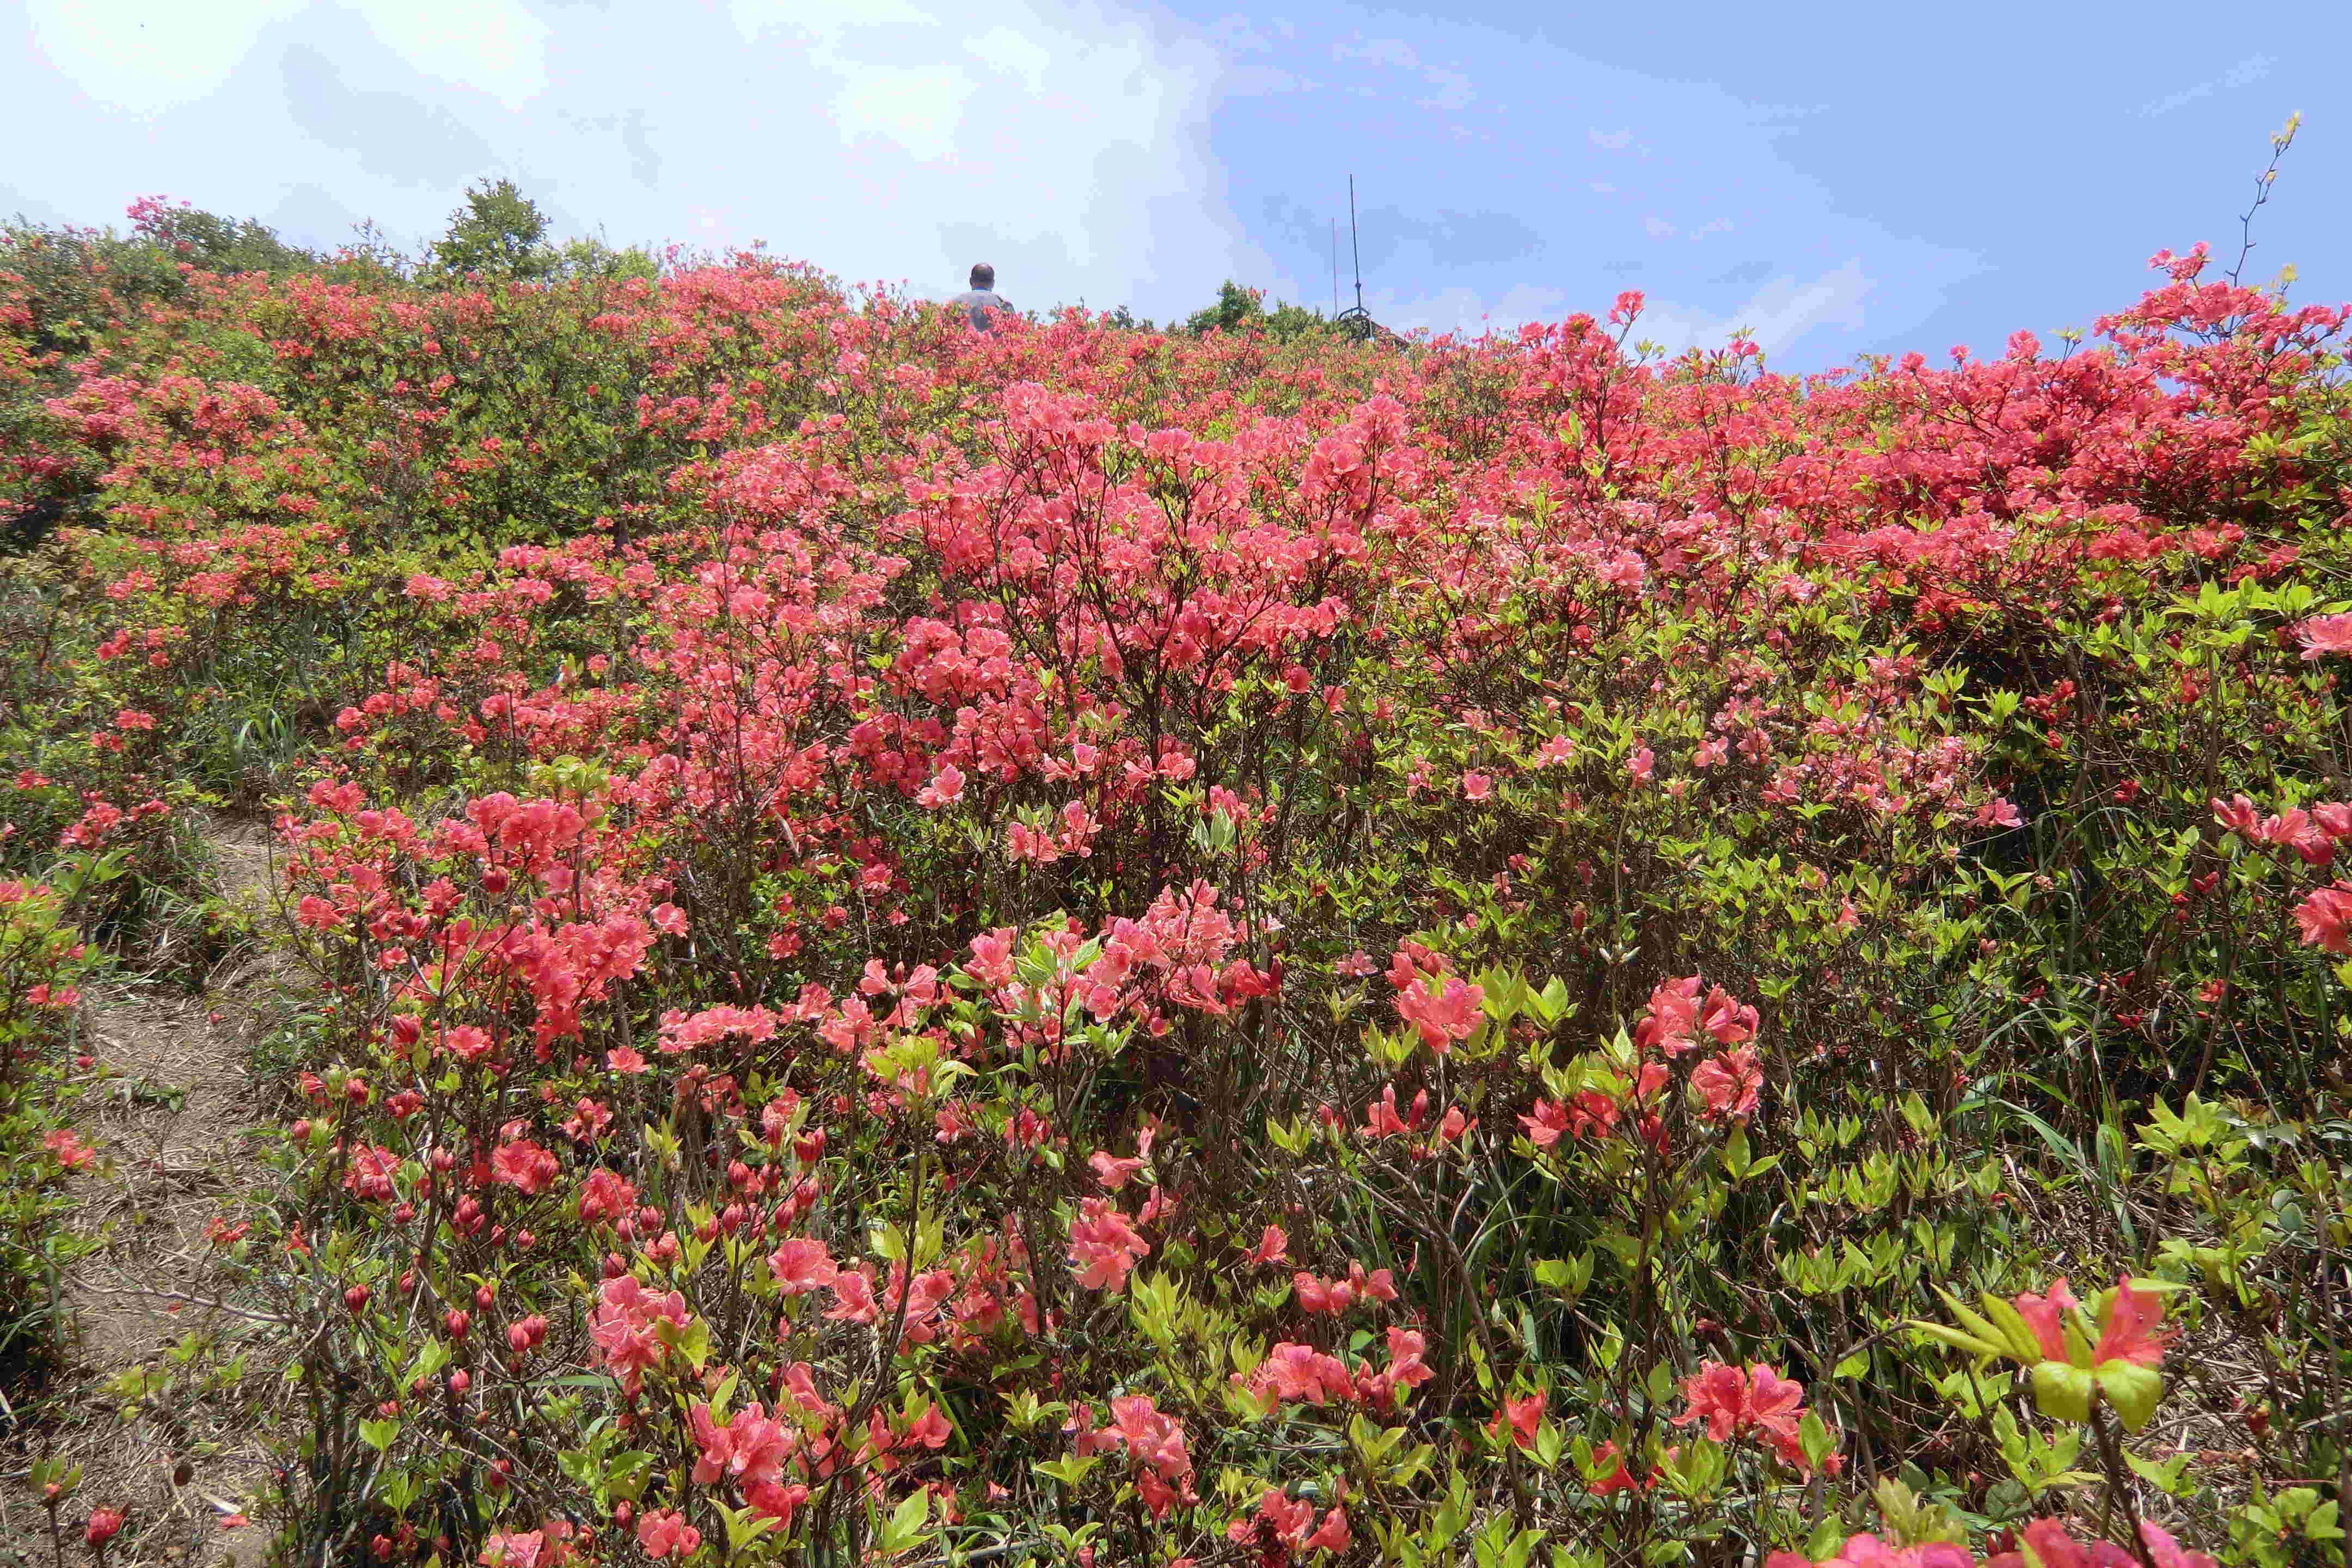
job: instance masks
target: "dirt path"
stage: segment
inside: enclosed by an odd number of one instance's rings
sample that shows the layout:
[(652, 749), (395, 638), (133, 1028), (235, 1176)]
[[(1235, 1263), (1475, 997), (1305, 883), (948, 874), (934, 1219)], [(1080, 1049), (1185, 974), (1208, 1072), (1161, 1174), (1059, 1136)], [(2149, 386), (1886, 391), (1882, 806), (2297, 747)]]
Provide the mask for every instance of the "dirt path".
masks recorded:
[[(76, 1123), (102, 1155), (102, 1168), (80, 1178), (75, 1229), (101, 1244), (67, 1270), (62, 1295), (73, 1322), (67, 1382), (42, 1427), (8, 1453), (0, 1494), (0, 1568), (53, 1562), (47, 1519), (24, 1476), (31, 1460), (49, 1453), (84, 1466), (83, 1483), (65, 1510), (68, 1563), (87, 1561), (79, 1526), (92, 1507), (125, 1508), (129, 1521), (108, 1552), (114, 1563), (257, 1562), (264, 1531), (232, 1522), (264, 1485), (269, 1459), (260, 1436), (275, 1368), (236, 1367), (236, 1351), (256, 1334), (254, 1321), (215, 1305), (213, 1221), (255, 1187), (263, 1108), (247, 1073), (255, 1037), (282, 979), (249, 943), (209, 975), (200, 996), (179, 988), (122, 984), (93, 988), (85, 1005), (83, 1045), (102, 1076), (78, 1110)], [(217, 898), (269, 915), (272, 853), (265, 827), (223, 822), (208, 834)], [(121, 1415), (125, 1398), (145, 1392), (137, 1418)], [(218, 1351), (190, 1357), (190, 1342)]]

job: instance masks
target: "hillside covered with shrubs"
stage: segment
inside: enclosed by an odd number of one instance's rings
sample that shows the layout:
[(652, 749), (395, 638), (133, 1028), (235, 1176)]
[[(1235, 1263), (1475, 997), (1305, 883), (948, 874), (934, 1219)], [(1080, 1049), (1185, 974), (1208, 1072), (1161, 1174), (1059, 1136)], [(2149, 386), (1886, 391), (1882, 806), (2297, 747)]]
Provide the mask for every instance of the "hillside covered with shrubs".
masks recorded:
[[(245, 1527), (288, 1563), (1433, 1564), (2096, 1568), (2336, 1564), (2352, 1447), (2352, 1000), (2351, 553), (2342, 312), (2210, 279), (2200, 247), (2081, 340), (1782, 375), (1746, 342), (1672, 359), (1639, 351), (1643, 301), (1481, 342), (1360, 343), (1324, 331), (1143, 331), (1074, 310), (978, 335), (959, 316), (771, 260), (577, 257), (518, 275), (288, 257), (152, 208), (134, 241), (15, 230), (0, 260), (0, 510), (17, 519), (0, 575), (0, 1122), (16, 1466), (73, 1386), (54, 1284), (77, 1197), (107, 1166), (80, 1110), (108, 1081), (75, 1021), (110, 973), (191, 977), (238, 943), (268, 949), (300, 976), (251, 1059), (273, 1152), (213, 1221), (205, 1299), (237, 1309), (126, 1391), (110, 1420), (184, 1425), (237, 1357), (279, 1467)], [(206, 823), (266, 816), (277, 845), (271, 917), (240, 925), (196, 895)], [(49, 1499), (70, 1540), (135, 1542), (145, 1504), (82, 1484)]]

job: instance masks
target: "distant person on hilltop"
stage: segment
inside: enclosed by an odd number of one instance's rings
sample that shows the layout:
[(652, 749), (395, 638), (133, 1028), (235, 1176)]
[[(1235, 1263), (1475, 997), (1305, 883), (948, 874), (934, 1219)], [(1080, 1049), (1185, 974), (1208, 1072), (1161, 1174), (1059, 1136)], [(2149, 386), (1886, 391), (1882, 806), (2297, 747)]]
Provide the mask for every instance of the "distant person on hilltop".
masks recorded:
[(1013, 313), (1013, 307), (994, 291), (994, 272), (992, 264), (982, 263), (972, 266), (970, 274), (970, 289), (949, 300), (949, 305), (965, 310), (973, 330), (986, 332), (994, 331), (991, 312)]

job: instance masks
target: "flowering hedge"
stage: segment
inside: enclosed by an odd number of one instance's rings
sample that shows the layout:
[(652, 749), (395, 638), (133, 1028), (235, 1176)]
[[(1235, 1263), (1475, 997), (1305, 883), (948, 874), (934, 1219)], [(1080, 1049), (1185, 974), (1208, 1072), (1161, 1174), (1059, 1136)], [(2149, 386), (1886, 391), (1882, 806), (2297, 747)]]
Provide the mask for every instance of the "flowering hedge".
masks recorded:
[(8, 1155), (0, 1167), (0, 1379), (12, 1387), (38, 1384), (53, 1368), (66, 1326), (55, 1314), (63, 1268), (89, 1246), (62, 1227), (72, 1203), (62, 1189), (68, 1173), (90, 1167), (97, 1156), (66, 1121), (76, 1094), (64, 1060), (82, 993), (78, 983), (97, 966), (97, 957), (71, 921), (84, 890), (111, 879), (119, 866), (109, 858), (80, 857), (60, 865), (56, 886), (0, 876), (0, 1148)]
[(215, 1226), (226, 1260), (284, 1321), (300, 1411), (274, 1514), (289, 1558), (427, 1562), (1724, 1563), (1789, 1552), (1862, 1565), (2340, 1561), (2347, 1194), (2339, 1026), (2352, 889), (2329, 870), (2352, 822), (2339, 661), (2352, 650), (2337, 312), (2200, 279), (2201, 250), (2081, 347), (1780, 376), (1748, 343), (1664, 363), (1630, 349), (1642, 304), (1474, 344), (1141, 336), (1075, 313), (997, 335), (753, 258), (642, 280), (438, 291), (196, 277), (181, 302), (125, 312), (81, 361), (12, 349), (39, 407), (15, 482), (80, 510), (47, 555), (60, 697), (21, 742), (87, 802), (45, 838), (103, 848), (173, 773), (278, 803), (286, 929), (322, 995), (289, 1105), (281, 1189)]

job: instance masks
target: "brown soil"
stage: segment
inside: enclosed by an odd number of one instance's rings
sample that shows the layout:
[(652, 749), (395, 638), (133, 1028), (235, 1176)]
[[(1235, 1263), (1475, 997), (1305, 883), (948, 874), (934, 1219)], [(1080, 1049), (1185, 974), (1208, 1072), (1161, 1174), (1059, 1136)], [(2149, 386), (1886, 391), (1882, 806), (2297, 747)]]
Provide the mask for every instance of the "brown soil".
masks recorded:
[[(61, 1293), (72, 1321), (65, 1376), (0, 1457), (0, 1568), (54, 1562), (47, 1515), (26, 1477), (32, 1461), (50, 1455), (83, 1466), (81, 1485), (61, 1509), (67, 1563), (89, 1561), (81, 1526), (93, 1507), (124, 1509), (128, 1521), (107, 1552), (110, 1564), (257, 1562), (266, 1529), (233, 1522), (262, 1491), (270, 1464), (267, 1433), (279, 1382), (268, 1347), (274, 1324), (218, 1294), (209, 1223), (255, 1195), (269, 1173), (257, 1157), (262, 1108), (247, 1070), (254, 1033), (286, 979), (249, 946), (208, 975), (202, 992), (127, 984), (93, 988), (84, 1004), (83, 1048), (98, 1061), (75, 1123), (102, 1162), (79, 1178), (75, 1229), (100, 1244), (68, 1270)], [(222, 822), (206, 837), (215, 860), (214, 896), (267, 920), (273, 914), (272, 848), (265, 827)], [(169, 1369), (174, 1383), (125, 1419), (123, 1380), (152, 1375)], [(186, 1359), (172, 1353), (193, 1339), (205, 1352)]]

